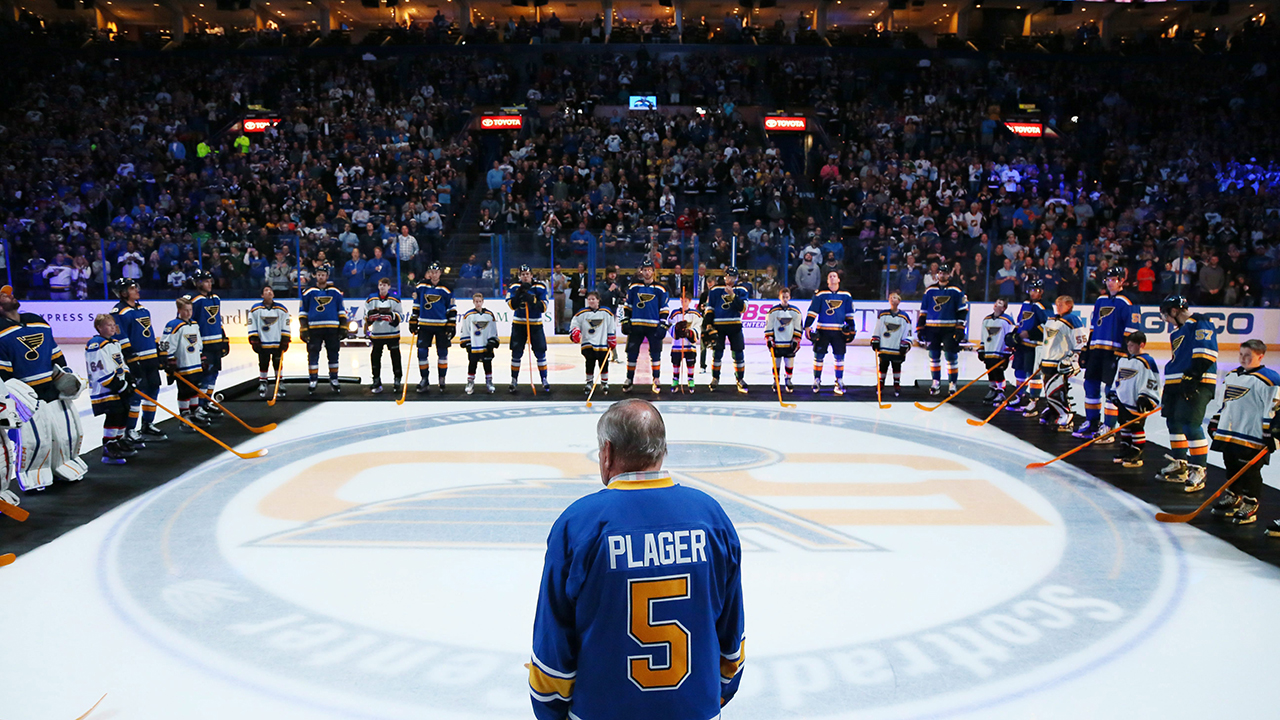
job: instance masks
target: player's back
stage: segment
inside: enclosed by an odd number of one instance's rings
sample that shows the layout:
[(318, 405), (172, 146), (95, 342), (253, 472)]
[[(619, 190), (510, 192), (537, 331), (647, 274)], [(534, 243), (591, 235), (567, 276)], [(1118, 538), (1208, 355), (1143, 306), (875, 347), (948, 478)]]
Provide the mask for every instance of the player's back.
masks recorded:
[[(698, 490), (673, 484), (665, 474), (644, 473), (637, 479), (611, 483), (610, 487), (575, 502), (553, 526), (548, 542), (547, 565), (535, 623), (535, 671), (530, 677), (536, 700), (541, 700), (538, 684), (544, 671), (553, 678), (571, 666), (576, 672), (570, 687), (572, 714), (582, 720), (649, 720), (705, 720), (718, 715), (722, 694), (733, 696), (741, 663), (740, 544), (731, 522), (713, 498)], [(577, 637), (577, 654), (559, 640)]]

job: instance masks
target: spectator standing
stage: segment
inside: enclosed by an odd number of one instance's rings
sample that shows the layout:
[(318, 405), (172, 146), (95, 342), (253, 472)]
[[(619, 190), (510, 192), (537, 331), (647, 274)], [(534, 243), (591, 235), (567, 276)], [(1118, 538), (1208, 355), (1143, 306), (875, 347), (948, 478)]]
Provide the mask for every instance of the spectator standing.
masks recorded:
[(350, 250), (350, 257), (344, 265), (342, 273), (344, 281), (346, 295), (354, 300), (364, 297), (365, 291), (366, 264), (358, 247)]

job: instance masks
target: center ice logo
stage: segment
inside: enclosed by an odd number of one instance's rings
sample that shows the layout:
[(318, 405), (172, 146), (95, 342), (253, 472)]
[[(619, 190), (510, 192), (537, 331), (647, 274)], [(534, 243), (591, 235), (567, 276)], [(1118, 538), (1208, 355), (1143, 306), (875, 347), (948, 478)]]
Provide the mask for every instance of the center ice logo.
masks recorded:
[[(1025, 458), (1004, 448), (925, 429), (824, 413), (675, 404), (662, 406), (672, 437), (693, 436), (712, 428), (735, 439), (674, 442), (668, 464), (678, 481), (713, 493), (733, 519), (743, 540), (753, 658), (733, 707), (738, 718), (821, 717), (858, 710), (898, 716), (977, 710), (1098, 668), (1135, 644), (1166, 616), (1182, 585), (1181, 559), (1169, 535), (1130, 499), (1068, 468), (1024, 476)], [(547, 528), (561, 508), (599, 487), (595, 458), (585, 453), (505, 450), (493, 441), (516, 428), (593, 428), (598, 411), (575, 406), (520, 407), (458, 412), (349, 428), (281, 443), (260, 463), (216, 464), (169, 484), (120, 520), (105, 554), (105, 590), (136, 627), (173, 653), (232, 674), (238, 682), (321, 709), (390, 717), (527, 718), (527, 642), (532, 598)], [(343, 489), (362, 476), (379, 488), (416, 468), (429, 466), (441, 489), (364, 498)], [(539, 469), (503, 482), (461, 482), (474, 462)], [(423, 432), (451, 433), (445, 451), (409, 450), (420, 445), (401, 434)], [(271, 529), (227, 539), (235, 522)], [(355, 446), (383, 442), (376, 453)]]

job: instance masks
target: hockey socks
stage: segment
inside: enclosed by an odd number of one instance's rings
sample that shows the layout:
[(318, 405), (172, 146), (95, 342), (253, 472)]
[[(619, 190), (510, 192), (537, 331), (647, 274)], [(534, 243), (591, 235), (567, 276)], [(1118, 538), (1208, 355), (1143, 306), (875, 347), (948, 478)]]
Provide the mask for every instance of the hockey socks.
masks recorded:
[(843, 358), (837, 358), (835, 361), (835, 378), (838, 383), (843, 381), (844, 363)]

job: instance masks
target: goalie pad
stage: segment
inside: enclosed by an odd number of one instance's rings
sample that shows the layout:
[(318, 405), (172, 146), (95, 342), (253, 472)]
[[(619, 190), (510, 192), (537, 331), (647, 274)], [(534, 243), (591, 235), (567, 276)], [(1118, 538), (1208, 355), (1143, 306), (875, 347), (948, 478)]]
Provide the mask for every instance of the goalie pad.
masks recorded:
[(0, 383), (0, 499), (16, 507), (20, 501), (18, 495), (10, 490), (10, 485), (18, 470), (18, 450), (9, 436), (9, 431), (18, 433), (23, 422), (16, 410), (16, 406), (4, 385)]
[(79, 481), (88, 473), (88, 466), (79, 457), (83, 437), (79, 414), (76, 410), (72, 401), (64, 398), (52, 403), (45, 403), (39, 412), (46, 412), (54, 416), (52, 424), (55, 437), (51, 463), (57, 475), (68, 481)]
[(53, 483), (53, 473), (51, 464), (54, 441), (54, 430), (51, 423), (52, 413), (39, 411), (43, 403), (29, 386), (16, 379), (9, 379), (4, 383), (13, 402), (14, 408), (22, 423), (19, 430), (9, 432), (17, 447), (15, 454), (18, 460), (18, 485), (24, 490), (43, 489)]

